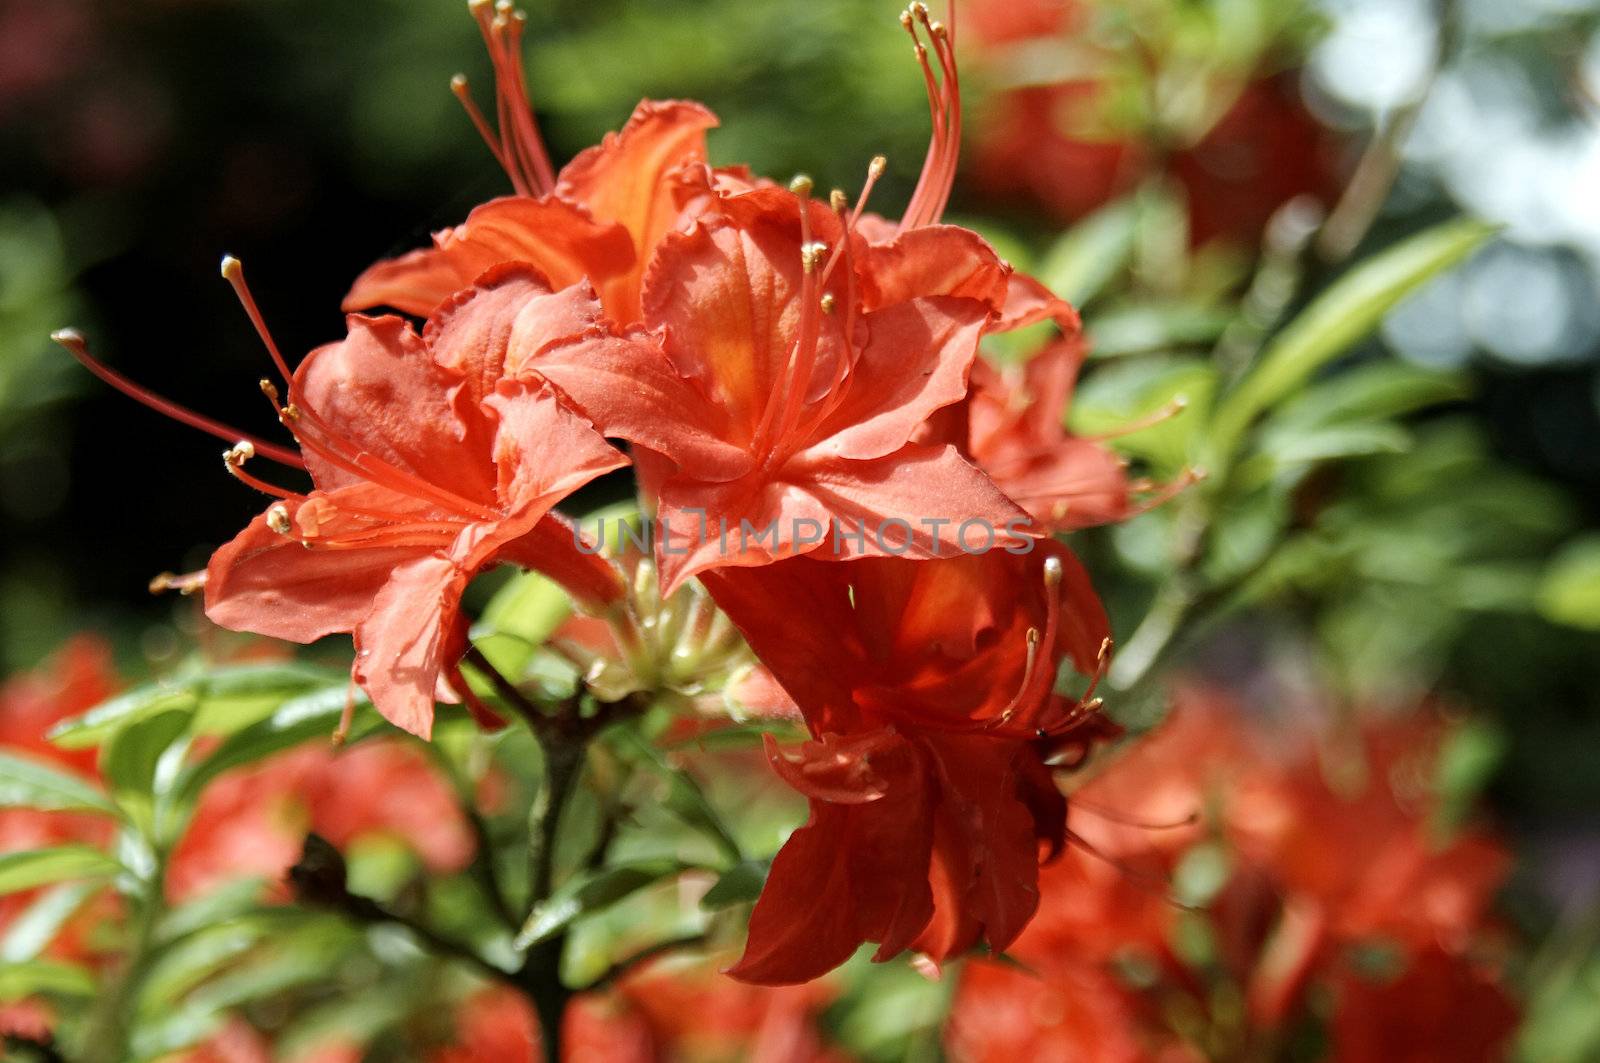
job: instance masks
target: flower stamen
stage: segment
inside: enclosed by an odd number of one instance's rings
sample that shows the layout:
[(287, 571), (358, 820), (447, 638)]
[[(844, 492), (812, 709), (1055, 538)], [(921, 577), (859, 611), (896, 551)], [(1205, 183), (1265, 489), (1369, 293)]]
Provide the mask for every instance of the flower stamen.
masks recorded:
[(231, 443), (240, 440), (248, 440), (261, 455), (291, 468), (305, 468), (303, 460), (293, 451), (194, 412), (143, 387), (97, 360), (90, 354), (85, 337), (77, 329), (60, 329), (50, 335), (53, 341), (64, 348), (82, 365), (104, 382), (151, 409), (188, 426)]

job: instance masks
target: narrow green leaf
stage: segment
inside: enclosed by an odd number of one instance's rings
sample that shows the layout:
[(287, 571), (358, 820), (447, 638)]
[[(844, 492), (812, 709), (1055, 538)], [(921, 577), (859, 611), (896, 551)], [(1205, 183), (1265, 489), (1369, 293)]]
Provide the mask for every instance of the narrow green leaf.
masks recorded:
[(640, 890), (693, 868), (672, 858), (659, 858), (620, 864), (576, 875), (532, 911), (516, 938), (515, 948), (524, 950), (556, 935), (580, 917), (602, 910)]
[(725, 859), (734, 865), (742, 860), (744, 855), (741, 847), (696, 780), (686, 772), (673, 766), (655, 747), (632, 730), (623, 729), (618, 732), (621, 740), (648, 768), (666, 783), (666, 792), (661, 798), (661, 804), (684, 824), (701, 833), (715, 844)]
[(109, 877), (123, 870), (119, 863), (100, 849), (88, 845), (75, 843), (55, 847), (27, 850), (0, 855), (0, 896), (62, 881)]
[(1166, 352), (1178, 348), (1212, 344), (1218, 339), (1234, 315), (1229, 309), (1205, 303), (1168, 303), (1152, 305), (1141, 304), (1100, 313), (1085, 322), (1085, 331), (1092, 342), (1092, 356), (1099, 358), (1112, 358), (1133, 354)]
[(0, 808), (22, 807), (46, 811), (86, 811), (116, 815), (119, 811), (109, 799), (91, 784), (75, 776), (47, 766), (36, 760), (0, 753)]
[(746, 860), (734, 865), (725, 871), (701, 899), (700, 906), (707, 911), (719, 910), (737, 904), (755, 901), (763, 889), (770, 867), (770, 861)]
[(1219, 405), (1211, 430), (1212, 465), (1224, 468), (1247, 429), (1262, 412), (1274, 406), (1328, 362), (1371, 332), (1394, 306), (1434, 276), (1461, 262), (1495, 233), (1496, 227), (1475, 220), (1465, 219), (1445, 223), (1418, 234), (1352, 268), (1317, 298), (1273, 340), (1243, 380)]
[(1356, 421), (1376, 421), (1400, 417), (1437, 404), (1461, 400), (1471, 394), (1470, 382), (1464, 374), (1433, 370), (1393, 361), (1384, 360), (1348, 369), (1310, 387), (1281, 407), (1272, 417), (1269, 427), (1278, 425), (1315, 428)]
[[(348, 688), (341, 686), (318, 691), (288, 700), (270, 716), (229, 736), (208, 756), (185, 769), (174, 787), (175, 801), (182, 806), (193, 802), (210, 782), (227, 771), (256, 762), (305, 742), (320, 738), (326, 742), (336, 726), (349, 696)], [(355, 740), (376, 725), (372, 713), (358, 714), (350, 739)], [(367, 699), (358, 690), (354, 700), (358, 707), (368, 705)]]
[(1562, 548), (1550, 562), (1542, 575), (1536, 598), (1537, 607), (1541, 615), (1553, 622), (1585, 630), (1600, 630), (1600, 534), (1581, 538)]
[(16, 916), (0, 938), (0, 963), (11, 964), (26, 962), (36, 958), (56, 936), (62, 928), (103, 885), (97, 880), (60, 884), (44, 891)]
[(170, 679), (163, 679), (116, 696), (77, 716), (63, 720), (54, 726), (48, 735), (52, 742), (66, 749), (89, 748), (100, 744), (119, 727), (157, 713), (182, 709), (193, 710), (198, 701), (187, 681), (177, 684)]
[(1130, 198), (1114, 202), (1085, 217), (1055, 244), (1042, 259), (1038, 272), (1039, 279), (1056, 294), (1077, 306), (1087, 303), (1129, 263), (1135, 247), (1139, 212), (1136, 201)]
[(81, 966), (50, 960), (37, 959), (19, 963), (8, 963), (0, 967), (0, 1004), (9, 1004), (35, 995), (79, 997), (91, 997), (97, 992), (93, 975)]
[(115, 793), (147, 795), (153, 794), (156, 766), (161, 756), (188, 727), (192, 715), (184, 709), (170, 709), (156, 714), (142, 717), (118, 730), (102, 750), (100, 761), (101, 773)]
[(208, 733), (225, 733), (251, 722), (283, 700), (339, 680), (338, 675), (323, 668), (293, 662), (287, 663), (239, 665), (213, 669), (193, 663), (155, 682), (127, 691), (77, 716), (61, 721), (50, 731), (50, 739), (64, 748), (85, 748), (103, 744), (114, 731), (148, 716), (175, 709), (187, 709), (200, 718), (195, 730)]

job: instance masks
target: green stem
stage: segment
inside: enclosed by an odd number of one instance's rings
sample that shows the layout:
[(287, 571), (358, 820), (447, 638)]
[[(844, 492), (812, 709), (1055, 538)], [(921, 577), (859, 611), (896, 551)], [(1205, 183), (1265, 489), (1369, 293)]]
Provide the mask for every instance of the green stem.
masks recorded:
[(156, 854), (154, 866), (147, 877), (142, 878), (137, 898), (138, 914), (125, 964), (120, 973), (98, 999), (84, 1033), (79, 1059), (84, 1063), (118, 1063), (131, 1057), (130, 1044), (133, 1014), (139, 995), (152, 963), (152, 948), (158, 922), (165, 909), (165, 854)]

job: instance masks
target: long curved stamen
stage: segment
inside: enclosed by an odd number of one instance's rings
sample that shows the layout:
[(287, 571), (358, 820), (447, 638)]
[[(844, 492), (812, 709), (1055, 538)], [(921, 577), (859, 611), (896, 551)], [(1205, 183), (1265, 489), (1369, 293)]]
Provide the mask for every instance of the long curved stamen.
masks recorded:
[(1124, 875), (1137, 887), (1157, 897), (1172, 906), (1184, 911), (1195, 911), (1199, 909), (1180, 900), (1171, 892), (1171, 882), (1164, 877), (1134, 867), (1104, 851), (1081, 835), (1068, 828), (1065, 832), (1065, 841), (1080, 848), (1086, 853), (1108, 865)]
[(104, 382), (138, 402), (172, 419), (230, 443), (242, 440), (250, 442), (257, 452), (263, 456), (291, 468), (304, 469), (305, 465), (300, 456), (293, 451), (194, 412), (143, 387), (97, 360), (89, 353), (86, 338), (76, 329), (63, 329), (52, 333), (51, 339), (70, 353), (78, 362)]
[[(959, 79), (954, 50), (954, 3), (950, 5), (947, 24), (932, 20), (924, 3), (914, 2), (901, 14), (900, 21), (914, 42), (914, 54), (922, 72), (929, 103), (931, 126), (930, 142), (918, 183), (901, 221), (902, 228), (913, 228), (937, 223), (949, 199), (959, 158), (961, 127)], [(932, 49), (941, 71), (936, 77), (928, 58), (928, 46)], [(927, 33), (929, 45), (923, 44), (921, 33)]]
[[(866, 179), (854, 210), (849, 213), (840, 241), (822, 274), (819, 286), (825, 288), (837, 263), (842, 259), (846, 264), (844, 284), (844, 306), (838, 335), (842, 348), (841, 356), (836, 359), (833, 377), (824, 393), (824, 398), (795, 434), (798, 439), (808, 439), (844, 401), (845, 392), (842, 386), (857, 358), (852, 339), (859, 310), (853, 261), (852, 235), (874, 187), (885, 171), (888, 162), (882, 154), (871, 159)], [(830, 294), (822, 297), (819, 307), (825, 313), (835, 312), (836, 304)]]
[(456, 74), (451, 79), (450, 88), (466, 112), (469, 119), (502, 170), (510, 174), (512, 169), (492, 128), (471, 96), (469, 82), (464, 74)]
[(926, 47), (922, 43), (917, 27), (917, 8), (926, 13), (925, 5), (915, 4), (901, 13), (899, 22), (913, 40), (913, 53), (923, 75), (930, 113), (930, 140), (917, 185), (902, 217), (901, 224), (903, 228), (914, 228), (924, 223), (922, 219), (930, 193), (928, 188), (945, 151), (946, 113), (943, 96), (928, 60)]
[(1055, 681), (1055, 649), (1058, 636), (1060, 613), (1060, 589), (1063, 577), (1063, 568), (1059, 557), (1048, 557), (1043, 567), (1046, 608), (1046, 622), (1042, 637), (1044, 666), (1036, 669), (1020, 694), (1023, 722), (1030, 726), (1046, 703)]
[(555, 177), (549, 156), (540, 136), (527, 91), (525, 70), (521, 55), (522, 35), (527, 19), (506, 0), (469, 0), (469, 9), (479, 27), (494, 70), (498, 139), (467, 94), (465, 77), (452, 78), (452, 90), (462, 102), (474, 124), (509, 177), (518, 195), (533, 196), (547, 194), (554, 189)]
[(954, 39), (956, 6), (953, 0), (948, 6), (946, 23), (931, 22), (927, 27), (941, 62), (947, 111), (946, 152), (942, 170), (935, 186), (941, 191), (926, 224), (936, 224), (942, 217), (950, 198), (959, 161), (962, 131), (962, 114), (959, 77), (954, 48)]
[(159, 594), (175, 591), (184, 596), (191, 596), (204, 590), (207, 580), (207, 572), (203, 569), (198, 571), (182, 574), (163, 572), (152, 578), (147, 586), (150, 594)]
[(269, 331), (244, 277), (242, 263), (232, 255), (224, 255), (220, 270), (222, 277), (228, 281), (286, 384), (291, 383), (293, 378), (284, 358)]
[(1187, 396), (1178, 396), (1144, 416), (1127, 422), (1111, 430), (1099, 434), (1081, 437), (1092, 442), (1103, 442), (1130, 435), (1161, 424), (1183, 412), (1188, 406)]
[(241, 440), (223, 454), (224, 465), (228, 472), (247, 486), (273, 497), (286, 500), (298, 500), (304, 497), (297, 493), (262, 480), (244, 470), (244, 463), (255, 456), (255, 446), (247, 440)]
[(1164, 821), (1147, 821), (1128, 816), (1113, 809), (1086, 802), (1075, 795), (1071, 802), (1071, 807), (1077, 809), (1114, 824), (1152, 831), (1176, 830), (1196, 825), (1201, 821), (1201, 815), (1198, 810), (1192, 811), (1180, 819)]

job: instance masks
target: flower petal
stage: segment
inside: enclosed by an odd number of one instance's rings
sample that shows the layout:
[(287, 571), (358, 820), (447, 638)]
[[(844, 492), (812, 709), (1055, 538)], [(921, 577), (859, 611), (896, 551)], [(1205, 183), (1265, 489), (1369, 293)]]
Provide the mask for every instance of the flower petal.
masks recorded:
[(519, 518), (535, 515), (528, 529), (559, 500), (599, 475), (628, 465), (627, 458), (608, 443), (588, 422), (562, 404), (547, 385), (516, 380), (501, 380), (484, 404), (498, 415), (493, 454), (498, 476), (497, 493), (503, 512)]
[(514, 335), (509, 364), (547, 379), (607, 436), (627, 439), (665, 456), (696, 477), (714, 481), (732, 480), (749, 469), (752, 459), (747, 450), (725, 440), (727, 415), (704, 399), (692, 384), (682, 378), (657, 345), (639, 333), (624, 336), (602, 333), (561, 343), (530, 354), (521, 334)]
[(985, 475), (950, 446), (933, 447), (910, 444), (887, 456), (869, 461), (834, 460), (793, 462), (782, 470), (784, 478), (800, 487), (849, 530), (865, 528), (864, 542), (843, 534), (836, 557), (899, 556), (918, 558), (944, 557), (1030, 543), (1032, 520)]
[(342, 304), (347, 311), (385, 305), (412, 315), (427, 316), (455, 291), (471, 285), (486, 270), (509, 261), (532, 265), (558, 290), (586, 277), (596, 283), (628, 271), (636, 262), (631, 238), (621, 226), (592, 219), (582, 208), (560, 199), (511, 196), (493, 200), (474, 209), (463, 224), (434, 234), (434, 246), (376, 263), (358, 277)]
[(410, 475), (478, 504), (493, 499), (493, 468), (489, 461), (489, 423), (477, 410), (458, 408), (449, 395), (457, 379), (435, 363), (423, 342), (404, 319), (391, 315), (379, 318), (350, 315), (347, 339), (315, 349), (297, 369), (291, 399), (308, 413), (296, 426), (297, 433), (345, 455), (345, 461), (331, 462), (313, 446), (303, 446), (308, 468), (319, 487), (325, 490), (363, 479), (347, 467), (355, 454), (381, 463), (400, 474), (389, 477), (394, 487)]
[(932, 225), (901, 231), (886, 243), (859, 242), (857, 256), (863, 305), (869, 311), (919, 297), (948, 296), (981, 300), (997, 311), (1005, 300), (1011, 270), (982, 237), (968, 229), (946, 225)]
[[(744, 446), (752, 439), (770, 396), (788, 376), (800, 330), (802, 271), (798, 197), (769, 188), (739, 198), (772, 200), (774, 205), (760, 211), (744, 201), (717, 220), (705, 219), (688, 233), (670, 233), (658, 248), (645, 278), (643, 316), (649, 327), (664, 329), (663, 350), (678, 372), (726, 414), (730, 441)], [(839, 315), (821, 315), (819, 338), (808, 393), (814, 394), (833, 380), (843, 350)], [(812, 201), (813, 239), (822, 240), (839, 227), (835, 214)], [(844, 302), (842, 270), (836, 270), (829, 287), (838, 301)]]
[(635, 251), (636, 268), (613, 278), (604, 288), (607, 306), (621, 323), (638, 320), (642, 268), (652, 249), (678, 220), (679, 212), (667, 175), (687, 163), (705, 161), (705, 131), (718, 125), (717, 117), (702, 105), (688, 101), (659, 101), (643, 100), (619, 133), (607, 134), (600, 144), (582, 151), (562, 169), (556, 188), (556, 196), (584, 205), (596, 219), (621, 225), (631, 236)]
[[(332, 633), (350, 632), (370, 610), (375, 596), (395, 568), (417, 557), (416, 547), (386, 547), (340, 550), (308, 549), (296, 540), (271, 530), (264, 515), (257, 517), (231, 541), (216, 551), (208, 563), (204, 607), (208, 619), (222, 627), (307, 644)], [(360, 484), (317, 496), (339, 502), (392, 510), (415, 504), (370, 485)], [(364, 526), (346, 516), (352, 527)]]
[(842, 386), (847, 389), (845, 398), (816, 432), (817, 439), (804, 454), (809, 457), (879, 458), (901, 448), (935, 410), (960, 401), (966, 395), (968, 377), (989, 312), (985, 305), (971, 298), (916, 298), (870, 314), (864, 319), (870, 338)]
[(434, 553), (397, 568), (371, 603), (370, 613), (355, 629), (356, 657), (353, 674), (372, 699), (374, 707), (390, 722), (425, 739), (431, 736), (435, 698), (443, 669), (466, 648), (466, 623), (458, 609), (469, 575), (450, 557)]

